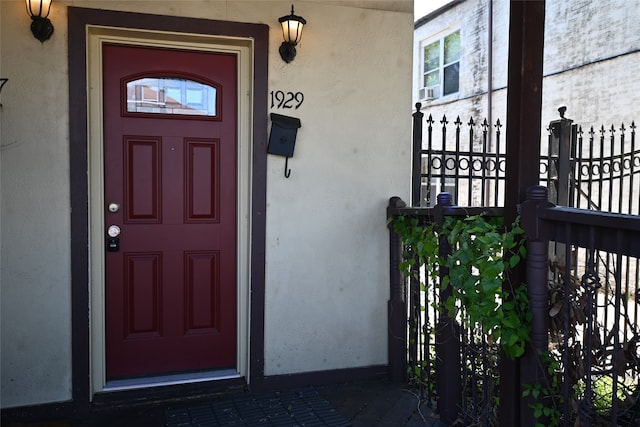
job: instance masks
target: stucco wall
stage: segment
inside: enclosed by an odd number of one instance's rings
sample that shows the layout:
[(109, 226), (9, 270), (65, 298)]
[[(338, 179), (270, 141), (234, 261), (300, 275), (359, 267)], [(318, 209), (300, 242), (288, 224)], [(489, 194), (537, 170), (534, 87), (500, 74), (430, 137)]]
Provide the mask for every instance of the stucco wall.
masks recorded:
[(57, 34), (48, 43), (42, 44), (33, 37), (29, 29), (30, 20), (26, 14), (24, 2), (9, 1), (0, 3), (3, 12), (1, 20), (3, 77), (10, 78), (2, 93), (2, 157), (1, 172), (2, 222), (1, 227), (2, 285), (1, 326), (2, 382), (1, 397), (3, 407), (36, 402), (70, 399), (71, 327), (70, 303), (69, 204), (68, 94), (64, 9), (55, 9), (52, 15)]
[[(567, 116), (577, 123), (589, 125), (630, 123), (640, 117), (640, 95), (636, 89), (635, 75), (640, 59), (640, 33), (633, 27), (640, 17), (639, 3), (622, 0), (609, 0), (603, 3), (586, 0), (567, 2), (547, 2), (545, 13), (544, 74), (542, 120), (543, 128), (558, 117), (557, 107), (562, 103), (568, 106)], [(487, 0), (467, 0), (426, 22), (415, 31), (414, 71), (416, 76), (420, 76), (420, 42), (453, 25), (461, 29), (462, 49), (460, 74), (461, 78), (459, 94), (446, 99), (424, 102), (423, 111), (439, 120), (445, 113), (449, 119), (460, 115), (463, 121), (487, 117), (488, 64), (487, 39)], [(509, 15), (509, 0), (493, 0), (493, 35), (492, 122), (499, 118), (504, 124), (506, 115)], [(416, 92), (420, 80), (414, 79), (414, 102), (418, 101)]]
[[(292, 68), (274, 60), (270, 75), (273, 88), (290, 87), (305, 92), (305, 102), (299, 115), (302, 122), (295, 156), (288, 162), (293, 171), (290, 179), (283, 179), (283, 158), (270, 158), (268, 187), (266, 332), (265, 369), (268, 374), (357, 366), (386, 363), (386, 340), (381, 332), (386, 329), (386, 302), (388, 292), (384, 285), (387, 275), (383, 260), (387, 260), (387, 238), (381, 224), (384, 220), (385, 196), (396, 190), (404, 194), (408, 190), (410, 146), (404, 142), (409, 139), (410, 121), (406, 114), (410, 99), (411, 53), (403, 47), (411, 43), (410, 16), (345, 8), (336, 15), (330, 8), (318, 6), (306, 14), (325, 16), (305, 39)], [(364, 31), (353, 31), (347, 43), (339, 31), (355, 22)], [(400, 29), (409, 22), (409, 37)]]
[(305, 103), (296, 111), (270, 110), (299, 117), (302, 123), (294, 156), (290, 161), (291, 179), (283, 178), (284, 158), (268, 157), (265, 345), (265, 371), (269, 375), (386, 364), (386, 302), (388, 298), (388, 240), (385, 222), (385, 208), (389, 195), (408, 195), (410, 155), (410, 120), (412, 13), (303, 2), (296, 4), (296, 12), (309, 21), (295, 61), (286, 65), (276, 52), (282, 38), (276, 19), (290, 11), (290, 2), (132, 1), (55, 1), (51, 16), (56, 31), (44, 45), (33, 38), (22, 0), (0, 1), (0, 47), (3, 77), (11, 78), (2, 94), (1, 129), (2, 277), (1, 335), (2, 343), (2, 407), (61, 401), (71, 398), (69, 159), (66, 6), (75, 6), (270, 24), (269, 90), (303, 91)]

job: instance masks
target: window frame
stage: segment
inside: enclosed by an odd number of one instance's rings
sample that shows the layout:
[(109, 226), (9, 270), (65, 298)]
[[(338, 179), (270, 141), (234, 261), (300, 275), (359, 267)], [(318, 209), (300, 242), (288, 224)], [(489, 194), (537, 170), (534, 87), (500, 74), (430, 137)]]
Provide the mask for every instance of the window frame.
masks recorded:
[[(152, 118), (157, 118), (181, 120), (197, 120), (222, 121), (222, 89), (221, 85), (214, 81), (207, 80), (185, 73), (167, 73), (163, 71), (153, 72), (154, 71), (142, 74), (134, 74), (123, 77), (120, 82), (122, 97), (121, 114), (124, 116), (132, 116)], [(197, 114), (176, 114), (164, 112), (130, 111), (128, 107), (128, 84), (145, 78), (154, 79), (172, 79), (183, 80), (185, 84), (184, 90), (188, 89), (189, 83), (193, 83), (211, 88), (215, 90), (214, 111), (215, 115)], [(158, 93), (158, 96), (168, 96), (163, 91), (163, 94)], [(184, 105), (188, 106), (188, 103)]]
[[(437, 88), (437, 92), (435, 93), (433, 98), (426, 97), (426, 91), (424, 99), (438, 99), (447, 98), (459, 94), (460, 90), (460, 64), (462, 57), (462, 35), (460, 27), (456, 26), (445, 31), (439, 32), (437, 36), (431, 37), (422, 41), (420, 45), (420, 85), (419, 89)], [(456, 61), (444, 63), (445, 57), (445, 39), (455, 33), (459, 33), (460, 41), (460, 52)], [(445, 69), (457, 63), (458, 65), (458, 89), (454, 92), (444, 94), (444, 81)], [(426, 49), (436, 43), (439, 45), (438, 54), (438, 68), (426, 70)], [(438, 76), (438, 82), (436, 85), (426, 86), (426, 77), (428, 73), (432, 73), (437, 70)]]

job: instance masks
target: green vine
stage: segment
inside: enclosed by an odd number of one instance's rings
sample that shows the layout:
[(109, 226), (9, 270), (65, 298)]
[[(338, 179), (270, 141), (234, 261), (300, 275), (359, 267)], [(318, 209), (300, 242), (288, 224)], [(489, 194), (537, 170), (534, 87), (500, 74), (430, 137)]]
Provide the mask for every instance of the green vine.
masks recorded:
[[(527, 285), (521, 284), (515, 286), (508, 281), (507, 270), (516, 266), (526, 254), (523, 236), (524, 232), (517, 221), (509, 228), (504, 227), (502, 218), (475, 215), (464, 218), (446, 217), (443, 225), (438, 227), (432, 223), (422, 224), (414, 217), (400, 216), (392, 220), (395, 232), (400, 236), (405, 247), (404, 259), (400, 266), (405, 275), (415, 273), (414, 265), (426, 265), (433, 283), (438, 283), (436, 279), (440, 267), (447, 267), (450, 274), (439, 283), (441, 287), (451, 286), (453, 294), (443, 305), (451, 317), (458, 316), (468, 327), (480, 330), (492, 341), (498, 343), (509, 358), (516, 358), (523, 355), (526, 344), (530, 339), (530, 327), (531, 315), (528, 309)], [(450, 255), (441, 257), (438, 252), (440, 236), (445, 236), (453, 251)]]
[(523, 384), (523, 390), (522, 397), (525, 398), (529, 396), (533, 397), (534, 402), (527, 405), (533, 410), (533, 414), (536, 419), (535, 427), (554, 427), (560, 425), (562, 414), (560, 407), (562, 400), (560, 380), (558, 374), (561, 370), (560, 355), (552, 353), (551, 351), (547, 351), (538, 353), (538, 361), (546, 368), (548, 376), (548, 380), (531, 384)]

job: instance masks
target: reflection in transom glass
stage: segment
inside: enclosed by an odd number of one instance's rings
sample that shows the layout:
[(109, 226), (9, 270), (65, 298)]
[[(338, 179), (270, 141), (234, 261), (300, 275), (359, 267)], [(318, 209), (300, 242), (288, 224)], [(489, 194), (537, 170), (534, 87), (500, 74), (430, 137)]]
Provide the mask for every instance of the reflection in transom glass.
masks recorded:
[(217, 92), (216, 88), (195, 81), (174, 77), (147, 77), (127, 82), (127, 112), (142, 113), (150, 113), (180, 115), (216, 116), (216, 98)]

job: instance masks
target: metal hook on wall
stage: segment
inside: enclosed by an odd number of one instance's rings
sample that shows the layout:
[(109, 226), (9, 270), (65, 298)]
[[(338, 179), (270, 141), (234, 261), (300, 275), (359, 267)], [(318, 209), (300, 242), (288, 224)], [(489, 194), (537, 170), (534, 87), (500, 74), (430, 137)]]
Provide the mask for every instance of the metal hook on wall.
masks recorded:
[(284, 174), (285, 178), (289, 178), (291, 174), (291, 169), (288, 168), (288, 161), (289, 157), (286, 157), (285, 162), (285, 167)]

